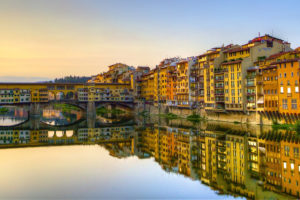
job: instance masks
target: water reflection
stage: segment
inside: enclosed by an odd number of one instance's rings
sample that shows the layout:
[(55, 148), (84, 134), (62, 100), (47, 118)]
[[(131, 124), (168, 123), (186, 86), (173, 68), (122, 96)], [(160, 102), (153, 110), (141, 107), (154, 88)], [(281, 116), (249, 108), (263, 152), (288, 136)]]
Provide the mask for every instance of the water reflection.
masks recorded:
[(78, 107), (72, 105), (55, 103), (56, 104), (51, 104), (42, 110), (42, 114), (41, 121), (49, 125), (54, 126), (59, 126), (68, 125), (73, 123), (79, 120), (83, 117), (83, 111)]
[(126, 107), (115, 105), (109, 105), (107, 106), (101, 106), (96, 109), (96, 117), (99, 122), (103, 124), (114, 124), (123, 122), (132, 119), (133, 117), (132, 109)]
[(1, 106), (0, 109), (0, 126), (12, 126), (17, 125), (27, 120), (28, 118), (28, 112), (25, 108), (12, 106)]
[[(248, 127), (247, 130), (241, 130), (245, 127), (218, 123), (205, 123), (196, 127), (188, 122), (179, 121), (166, 124), (118, 125), (92, 128), (81, 126), (71, 129), (58, 128), (33, 130), (29, 129), (6, 129), (0, 130), (0, 148), (15, 147), (83, 144), (88, 145), (98, 145), (106, 149), (111, 157), (120, 158), (136, 157), (140, 160), (130, 160), (132, 169), (144, 160), (153, 158), (155, 163), (158, 163), (165, 174), (179, 174), (188, 179), (190, 184), (192, 179), (197, 182), (197, 189), (192, 190), (182, 183), (180, 187), (182, 191), (186, 190), (190, 191), (189, 198), (217, 198), (217, 196), (209, 196), (213, 190), (220, 198), (241, 197), (263, 199), (279, 199), (299, 197), (300, 188), (299, 183), (300, 168), (299, 147), (299, 139), (294, 132), (272, 131)], [(133, 183), (138, 179), (130, 169), (124, 168), (115, 173), (122, 177), (126, 173), (132, 173), (131, 178), (127, 183)], [(159, 176), (157, 182), (146, 183), (149, 191), (161, 182), (171, 185), (175, 183), (166, 182), (165, 176)], [(155, 197), (166, 197), (163, 190)], [(203, 189), (204, 185), (210, 186), (210, 191)], [(187, 181), (177, 177), (175, 181)], [(122, 188), (121, 182), (115, 187)], [(98, 196), (103, 191), (99, 188), (99, 194), (94, 194)], [(95, 156), (89, 159), (97, 159)], [(231, 125), (231, 129), (226, 128)], [(123, 194), (125, 199), (127, 194)]]

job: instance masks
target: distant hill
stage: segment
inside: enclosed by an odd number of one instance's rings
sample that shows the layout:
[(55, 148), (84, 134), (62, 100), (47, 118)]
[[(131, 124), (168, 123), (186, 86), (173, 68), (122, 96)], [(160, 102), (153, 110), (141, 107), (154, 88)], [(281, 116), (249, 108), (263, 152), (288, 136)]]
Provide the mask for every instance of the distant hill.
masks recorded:
[(52, 81), (48, 81), (51, 83), (86, 83), (90, 78), (91, 80), (91, 77), (87, 77), (83, 76), (82, 77), (78, 76), (65, 76), (67, 77), (60, 78), (56, 78)]

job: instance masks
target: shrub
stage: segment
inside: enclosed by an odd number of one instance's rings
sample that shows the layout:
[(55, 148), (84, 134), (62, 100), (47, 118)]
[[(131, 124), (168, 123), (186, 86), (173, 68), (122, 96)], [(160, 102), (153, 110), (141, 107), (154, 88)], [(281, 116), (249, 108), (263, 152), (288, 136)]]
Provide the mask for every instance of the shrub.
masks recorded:
[(4, 107), (0, 107), (0, 114), (4, 114), (8, 112), (10, 110), (8, 108)]
[(201, 119), (200, 115), (194, 113), (194, 114), (188, 116), (187, 119), (188, 120), (194, 122), (199, 122)]
[(297, 121), (295, 125), (294, 124), (295, 127), (294, 128), (297, 134), (300, 135), (300, 121)]

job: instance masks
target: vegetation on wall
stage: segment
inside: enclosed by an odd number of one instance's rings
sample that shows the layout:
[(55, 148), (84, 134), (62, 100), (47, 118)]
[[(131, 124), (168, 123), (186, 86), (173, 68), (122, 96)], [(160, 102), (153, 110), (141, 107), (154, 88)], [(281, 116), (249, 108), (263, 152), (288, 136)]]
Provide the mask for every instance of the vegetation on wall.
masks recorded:
[(0, 114), (4, 114), (8, 112), (10, 110), (8, 108), (4, 107), (0, 107)]
[(274, 121), (272, 125), (272, 128), (276, 130), (279, 129), (283, 130), (294, 131), (299, 135), (300, 135), (300, 121), (298, 121), (294, 124), (280, 124), (276, 121)]
[(79, 110), (81, 109), (76, 106), (68, 104), (65, 104), (55, 103), (54, 106), (55, 109), (61, 109), (63, 113), (64, 112), (70, 112), (74, 110), (75, 111), (81, 111)]
[(108, 109), (104, 107), (100, 107), (96, 109), (96, 114), (99, 115), (110, 114), (108, 113), (117, 115), (125, 113), (125, 111), (118, 109)]

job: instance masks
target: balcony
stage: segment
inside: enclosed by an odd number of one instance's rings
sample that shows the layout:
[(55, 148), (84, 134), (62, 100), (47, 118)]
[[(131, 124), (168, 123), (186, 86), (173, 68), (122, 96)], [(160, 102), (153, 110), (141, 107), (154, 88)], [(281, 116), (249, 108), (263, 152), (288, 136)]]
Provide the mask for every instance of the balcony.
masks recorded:
[(216, 97), (215, 102), (219, 103), (223, 103), (224, 102), (224, 98), (217, 98)]
[(223, 82), (224, 81), (224, 77), (218, 78), (216, 76), (215, 81), (218, 82)]
[(224, 93), (215, 93), (215, 96), (224, 96)]
[(216, 85), (215, 88), (219, 89), (223, 89), (224, 87), (224, 85)]
[(221, 74), (228, 71), (226, 70), (228, 69), (215, 69), (214, 73), (217, 74)]
[(256, 93), (254, 92), (249, 92), (248, 91), (247, 96), (256, 96)]
[(258, 92), (257, 95), (259, 96), (263, 96), (265, 94), (262, 92)]
[(247, 82), (247, 87), (251, 87), (255, 86), (254, 82)]

